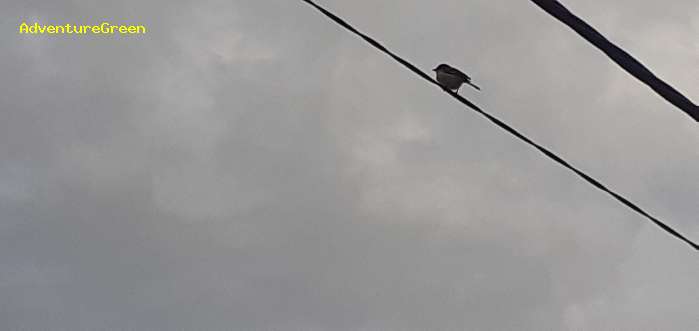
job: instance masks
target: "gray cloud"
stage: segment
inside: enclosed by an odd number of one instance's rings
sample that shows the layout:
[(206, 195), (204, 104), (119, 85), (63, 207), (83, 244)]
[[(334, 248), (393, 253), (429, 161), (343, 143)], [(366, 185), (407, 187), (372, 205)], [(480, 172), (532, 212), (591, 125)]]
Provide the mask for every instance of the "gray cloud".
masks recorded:
[[(0, 200), (0, 324), (3, 329), (205, 329), (358, 330), (487, 329), (698, 329), (695, 308), (699, 294), (695, 252), (503, 133), (297, 1), (231, 1), (122, 2), (28, 1), (10, 3), (2, 15), (0, 83)], [(426, 70), (443, 60), (466, 70), (484, 90), (465, 95), (697, 239), (699, 160), (697, 126), (620, 70), (575, 35), (528, 2), (329, 1), (325, 4)], [(571, 3), (572, 8), (697, 101), (696, 78), (699, 5), (682, 0), (669, 7), (621, 0), (615, 4)], [(23, 19), (43, 22), (121, 20), (148, 25), (149, 34), (137, 37), (19, 36), (15, 28)]]

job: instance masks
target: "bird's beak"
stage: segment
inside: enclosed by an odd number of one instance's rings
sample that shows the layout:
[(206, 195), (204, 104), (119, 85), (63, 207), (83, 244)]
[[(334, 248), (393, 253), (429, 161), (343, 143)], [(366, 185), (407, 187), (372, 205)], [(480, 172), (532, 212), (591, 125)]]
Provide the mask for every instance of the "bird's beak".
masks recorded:
[(433, 70), (432, 68), (432, 71), (436, 71), (437, 69), (438, 68), (434, 68)]

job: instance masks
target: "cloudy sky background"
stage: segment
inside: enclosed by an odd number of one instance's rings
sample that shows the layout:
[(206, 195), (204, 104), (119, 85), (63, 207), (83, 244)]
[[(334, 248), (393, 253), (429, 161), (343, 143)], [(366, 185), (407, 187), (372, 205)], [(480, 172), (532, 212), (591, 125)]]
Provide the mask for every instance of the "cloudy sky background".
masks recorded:
[[(2, 1), (0, 41), (0, 329), (265, 330), (531, 330), (554, 329), (599, 330), (699, 330), (699, 260), (693, 250), (495, 127), (297, 0), (134, 1)], [(320, 1), (426, 71), (445, 61), (468, 72), (484, 91), (463, 88), (461, 94), (595, 176), (695, 240), (699, 240), (699, 134), (698, 125), (607, 60), (605, 56), (528, 1), (397, 0), (375, 1)], [(696, 1), (568, 1), (564, 3), (693, 100), (699, 101), (699, 6)], [(18, 35), (20, 22), (95, 24), (104, 20), (147, 25), (149, 34), (138, 36)]]

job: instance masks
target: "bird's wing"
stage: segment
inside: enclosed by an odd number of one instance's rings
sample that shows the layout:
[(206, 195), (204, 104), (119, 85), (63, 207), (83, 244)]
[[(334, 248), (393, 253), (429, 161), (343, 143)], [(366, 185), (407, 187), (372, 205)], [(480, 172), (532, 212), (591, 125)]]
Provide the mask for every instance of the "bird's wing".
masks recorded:
[(448, 67), (444, 69), (445, 72), (451, 75), (462, 77), (464, 80), (469, 81), (472, 79), (467, 75), (459, 70), (452, 67)]

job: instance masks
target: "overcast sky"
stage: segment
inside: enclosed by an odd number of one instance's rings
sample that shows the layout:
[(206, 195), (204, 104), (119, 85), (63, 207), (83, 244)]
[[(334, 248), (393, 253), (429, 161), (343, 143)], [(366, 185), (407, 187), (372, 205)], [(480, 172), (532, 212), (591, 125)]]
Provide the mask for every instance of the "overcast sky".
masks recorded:
[[(0, 330), (698, 330), (699, 258), (692, 249), (507, 134), (297, 0), (172, 1), (0, 0)], [(528, 1), (454, 0), (319, 1), (426, 71), (444, 61), (467, 72), (483, 90), (461, 88), (461, 94), (604, 182), (693, 239), (699, 241), (699, 126), (616, 66), (601, 53)], [(694, 101), (699, 102), (699, 5), (697, 1), (568, 0), (564, 3)], [(146, 25), (148, 34), (131, 36), (18, 35), (20, 22), (94, 24), (104, 21)]]

